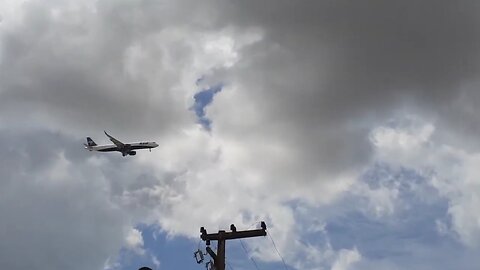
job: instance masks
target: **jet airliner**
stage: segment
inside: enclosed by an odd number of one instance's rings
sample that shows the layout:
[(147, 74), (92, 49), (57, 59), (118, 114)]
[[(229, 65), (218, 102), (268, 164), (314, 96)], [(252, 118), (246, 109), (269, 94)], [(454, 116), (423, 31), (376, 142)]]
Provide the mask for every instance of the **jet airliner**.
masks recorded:
[(90, 151), (108, 152), (119, 151), (123, 156), (132, 155), (137, 155), (135, 150), (144, 149), (148, 149), (150, 150), (159, 146), (156, 142), (149, 142), (127, 143), (123, 143), (111, 136), (104, 130), (105, 135), (113, 142), (113, 145), (98, 145), (89, 137), (87, 137), (87, 144), (84, 144), (86, 149)]

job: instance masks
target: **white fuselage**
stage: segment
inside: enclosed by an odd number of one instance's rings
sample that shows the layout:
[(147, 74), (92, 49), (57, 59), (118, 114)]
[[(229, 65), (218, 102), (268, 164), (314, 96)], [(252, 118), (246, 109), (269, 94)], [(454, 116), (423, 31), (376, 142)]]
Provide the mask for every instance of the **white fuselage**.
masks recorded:
[(137, 155), (135, 150), (146, 149), (150, 149), (155, 148), (159, 146), (156, 142), (147, 142), (127, 143), (123, 143), (111, 136), (105, 131), (105, 135), (115, 144), (105, 145), (98, 145), (89, 137), (87, 137), (87, 144), (85, 144), (85, 148), (89, 150), (89, 151), (108, 152), (116, 151), (121, 152), (123, 156), (132, 155)]
[[(129, 150), (150, 149), (158, 147), (158, 144), (154, 142), (138, 142), (140, 143), (135, 143), (125, 144), (125, 147), (130, 149)], [(85, 146), (87, 147), (85, 148), (91, 151), (108, 152), (113, 151), (119, 151), (121, 150), (118, 146), (113, 144), (112, 144), (107, 145)]]

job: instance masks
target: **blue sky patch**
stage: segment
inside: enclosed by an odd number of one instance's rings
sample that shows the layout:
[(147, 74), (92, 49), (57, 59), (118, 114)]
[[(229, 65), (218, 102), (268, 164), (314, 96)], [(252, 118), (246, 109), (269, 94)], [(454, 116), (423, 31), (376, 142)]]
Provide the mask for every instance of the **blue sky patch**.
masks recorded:
[[(303, 211), (295, 212), (295, 219), (300, 227), (298, 237), (300, 242), (308, 246), (313, 246), (322, 250), (329, 244), (334, 251), (357, 249), (363, 258), (349, 269), (458, 269), (473, 269), (474, 265), (480, 265), (480, 261), (471, 249), (466, 247), (454, 237), (442, 234), (437, 228), (437, 220), (448, 224), (450, 219), (448, 212), (449, 205), (447, 200), (438, 194), (437, 190), (431, 186), (428, 178), (413, 171), (404, 168), (394, 169), (385, 164), (376, 164), (359, 180), (358, 185), (366, 184), (370, 190), (385, 189), (394, 189), (398, 192), (394, 200), (394, 211), (390, 213), (384, 213), (379, 216), (372, 212), (369, 195), (360, 193), (350, 192), (345, 193), (335, 203), (315, 208), (307, 205), (299, 206), (298, 202), (292, 202), (292, 208), (302, 207)], [(321, 266), (330, 269), (332, 262), (324, 261)]]
[(212, 103), (215, 94), (219, 93), (222, 90), (223, 86), (222, 84), (218, 84), (208, 88), (202, 90), (194, 95), (194, 103), (191, 108), (195, 113), (198, 119), (198, 123), (200, 123), (206, 130), (210, 130), (211, 126), (211, 120), (205, 116), (205, 107)]
[[(159, 230), (157, 226), (140, 225), (136, 228), (142, 232), (144, 243), (145, 254), (141, 255), (130, 252), (123, 250), (121, 256), (122, 260), (120, 270), (136, 270), (143, 266), (151, 267), (153, 270), (166, 269), (175, 269), (194, 270), (205, 269), (198, 266), (193, 257), (193, 252), (196, 248), (196, 243), (188, 238), (177, 236), (173, 238), (168, 237), (168, 235)], [(156, 269), (155, 264), (152, 258), (152, 255), (159, 259), (160, 265), (158, 269)]]

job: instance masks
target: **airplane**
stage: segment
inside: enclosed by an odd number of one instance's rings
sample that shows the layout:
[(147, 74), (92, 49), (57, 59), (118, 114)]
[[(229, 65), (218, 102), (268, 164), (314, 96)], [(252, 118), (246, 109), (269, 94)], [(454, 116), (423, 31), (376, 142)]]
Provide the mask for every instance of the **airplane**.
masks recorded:
[(122, 153), (122, 156), (132, 155), (133, 157), (137, 153), (133, 150), (143, 149), (148, 149), (150, 150), (159, 146), (156, 142), (145, 142), (131, 143), (125, 144), (111, 136), (104, 130), (105, 135), (115, 144), (111, 145), (98, 145), (89, 137), (87, 137), (87, 144), (84, 144), (86, 149), (90, 151), (108, 152), (117, 151)]

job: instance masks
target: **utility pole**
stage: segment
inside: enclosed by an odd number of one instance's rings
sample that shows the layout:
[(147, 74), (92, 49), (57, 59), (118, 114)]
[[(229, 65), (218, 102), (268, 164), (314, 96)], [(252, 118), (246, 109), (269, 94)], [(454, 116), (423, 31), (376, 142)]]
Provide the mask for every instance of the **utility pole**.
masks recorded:
[[(231, 232), (227, 232), (221, 229), (218, 233), (208, 234), (204, 227), (200, 228), (201, 235), (201, 239), (206, 242), (207, 247), (206, 250), (209, 255), (214, 259), (215, 270), (225, 270), (225, 252), (226, 240), (246, 238), (262, 236), (266, 236), (266, 225), (262, 220), (261, 225), (261, 229), (250, 230), (242, 231), (237, 231), (233, 223), (230, 227)], [(217, 254), (210, 248), (210, 241), (218, 241)]]

